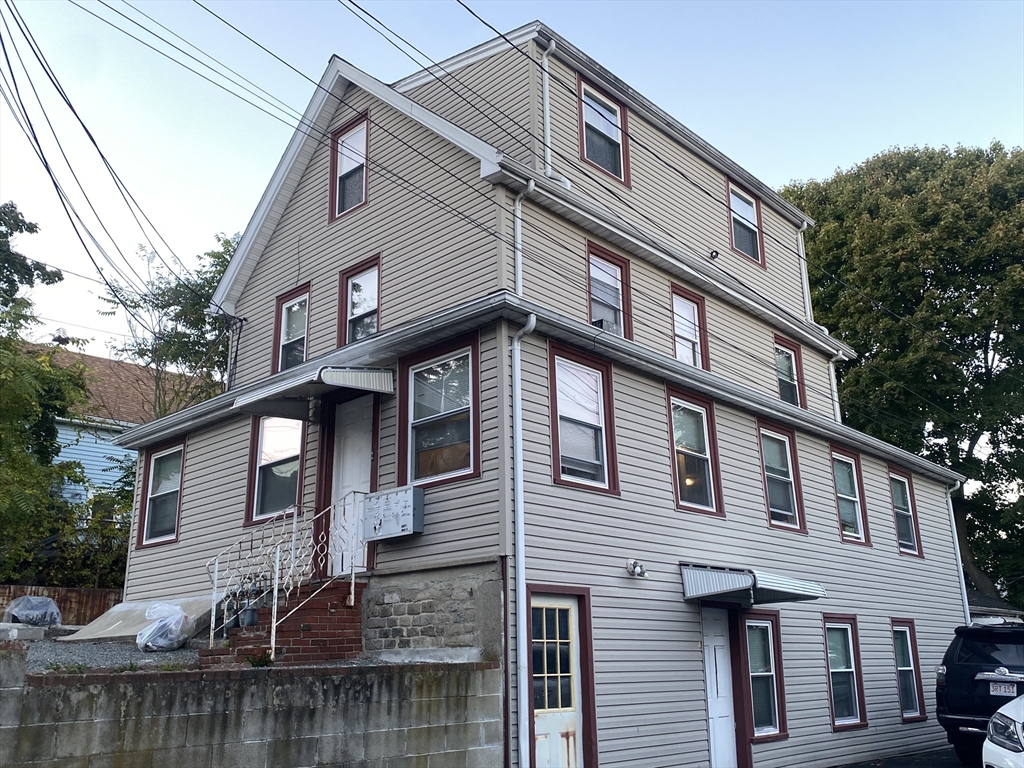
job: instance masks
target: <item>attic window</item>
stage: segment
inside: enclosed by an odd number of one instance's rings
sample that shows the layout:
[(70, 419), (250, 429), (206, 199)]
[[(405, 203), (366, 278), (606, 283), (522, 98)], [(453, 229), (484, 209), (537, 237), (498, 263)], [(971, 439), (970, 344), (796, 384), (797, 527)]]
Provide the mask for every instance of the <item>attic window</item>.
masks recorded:
[(763, 241), (761, 232), (760, 201), (730, 183), (729, 188), (731, 226), (730, 231), (732, 249), (763, 265)]
[(581, 81), (580, 86), (581, 124), (581, 147), (583, 158), (610, 175), (628, 185), (628, 161), (626, 135), (626, 121), (624, 108), (613, 100)]
[(331, 220), (338, 218), (366, 202), (367, 198), (367, 176), (366, 169), (368, 126), (368, 117), (364, 114), (335, 132), (332, 137), (331, 174), (332, 179), (331, 198)]

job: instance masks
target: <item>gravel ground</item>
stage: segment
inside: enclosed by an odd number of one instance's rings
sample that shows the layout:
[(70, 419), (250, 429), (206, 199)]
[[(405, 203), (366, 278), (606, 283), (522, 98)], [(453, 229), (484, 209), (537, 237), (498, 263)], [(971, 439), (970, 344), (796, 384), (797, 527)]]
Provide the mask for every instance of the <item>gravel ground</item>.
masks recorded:
[(139, 667), (169, 664), (190, 666), (199, 664), (197, 650), (187, 648), (166, 652), (142, 652), (132, 643), (68, 643), (47, 639), (31, 643), (27, 663), (27, 672), (44, 672), (50, 669), (71, 667), (104, 668), (129, 667), (134, 664)]

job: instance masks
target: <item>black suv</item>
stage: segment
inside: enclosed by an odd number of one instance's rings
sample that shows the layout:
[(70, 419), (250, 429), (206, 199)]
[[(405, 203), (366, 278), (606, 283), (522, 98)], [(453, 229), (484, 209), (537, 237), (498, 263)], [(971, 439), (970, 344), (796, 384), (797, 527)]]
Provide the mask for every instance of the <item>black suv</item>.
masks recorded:
[(1001, 706), (1024, 692), (1024, 624), (985, 625), (974, 624), (956, 628), (955, 636), (937, 670), (936, 707), (937, 719), (946, 731), (948, 740), (953, 745), (957, 755), (965, 765), (978, 765), (981, 761), (981, 749), (989, 719)]

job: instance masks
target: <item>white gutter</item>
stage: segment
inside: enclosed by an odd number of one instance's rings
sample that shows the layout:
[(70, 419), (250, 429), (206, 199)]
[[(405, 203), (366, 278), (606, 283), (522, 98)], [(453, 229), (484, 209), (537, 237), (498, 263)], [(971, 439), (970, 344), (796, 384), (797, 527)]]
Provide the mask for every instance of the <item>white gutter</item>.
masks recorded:
[(947, 488), (947, 504), (956, 560), (957, 572), (958, 580), (960, 587), (963, 608), (966, 626), (971, 624), (971, 616), (964, 577), (962, 561), (959, 543), (959, 535), (957, 530), (952, 501), (952, 494), (961, 488), (962, 482), (958, 480), (952, 487)]
[(803, 297), (805, 305), (805, 316), (807, 321), (813, 324), (814, 322), (809, 283), (809, 278), (807, 268), (807, 261), (803, 233), (807, 228), (808, 224), (805, 220), (797, 231), (797, 235), (798, 255), (801, 262), (800, 266), (801, 270)]
[(524, 473), (523, 466), (522, 384), (521, 365), (521, 339), (535, 330), (537, 319), (536, 315), (531, 313), (526, 324), (514, 335), (510, 345), (512, 364), (513, 442), (514, 545), (515, 551), (516, 650), (517, 707), (518, 723), (518, 752), (520, 768), (531, 768), (530, 721), (530, 696), (531, 688), (524, 676), (529, 668), (528, 641), (526, 634), (527, 618), (526, 587)]
[(524, 190), (517, 195), (514, 202), (514, 252), (515, 292), (516, 296), (523, 296), (522, 275), (522, 225), (521, 221), (522, 199), (532, 193), (535, 185), (534, 181), (530, 180)]
[(546, 177), (563, 184), (567, 190), (571, 188), (571, 181), (553, 170), (551, 156), (551, 130), (550, 107), (549, 74), (549, 57), (556, 47), (556, 41), (552, 39), (541, 57), (542, 83), (542, 113), (544, 153), (544, 172)]

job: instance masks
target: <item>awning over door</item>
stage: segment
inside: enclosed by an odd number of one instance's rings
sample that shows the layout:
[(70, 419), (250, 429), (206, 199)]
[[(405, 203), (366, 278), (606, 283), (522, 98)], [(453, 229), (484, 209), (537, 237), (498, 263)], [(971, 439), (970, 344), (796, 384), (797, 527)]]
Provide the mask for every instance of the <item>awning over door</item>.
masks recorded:
[(307, 420), (309, 411), (308, 399), (335, 388), (341, 388), (387, 394), (394, 393), (394, 371), (389, 368), (356, 368), (325, 366), (312, 371), (307, 371), (285, 378), (236, 398), (232, 407), (244, 413)]
[(704, 598), (737, 603), (747, 607), (761, 604), (810, 600), (827, 597), (824, 588), (817, 582), (793, 578), (758, 570), (717, 567), (680, 563), (685, 600), (695, 600)]

